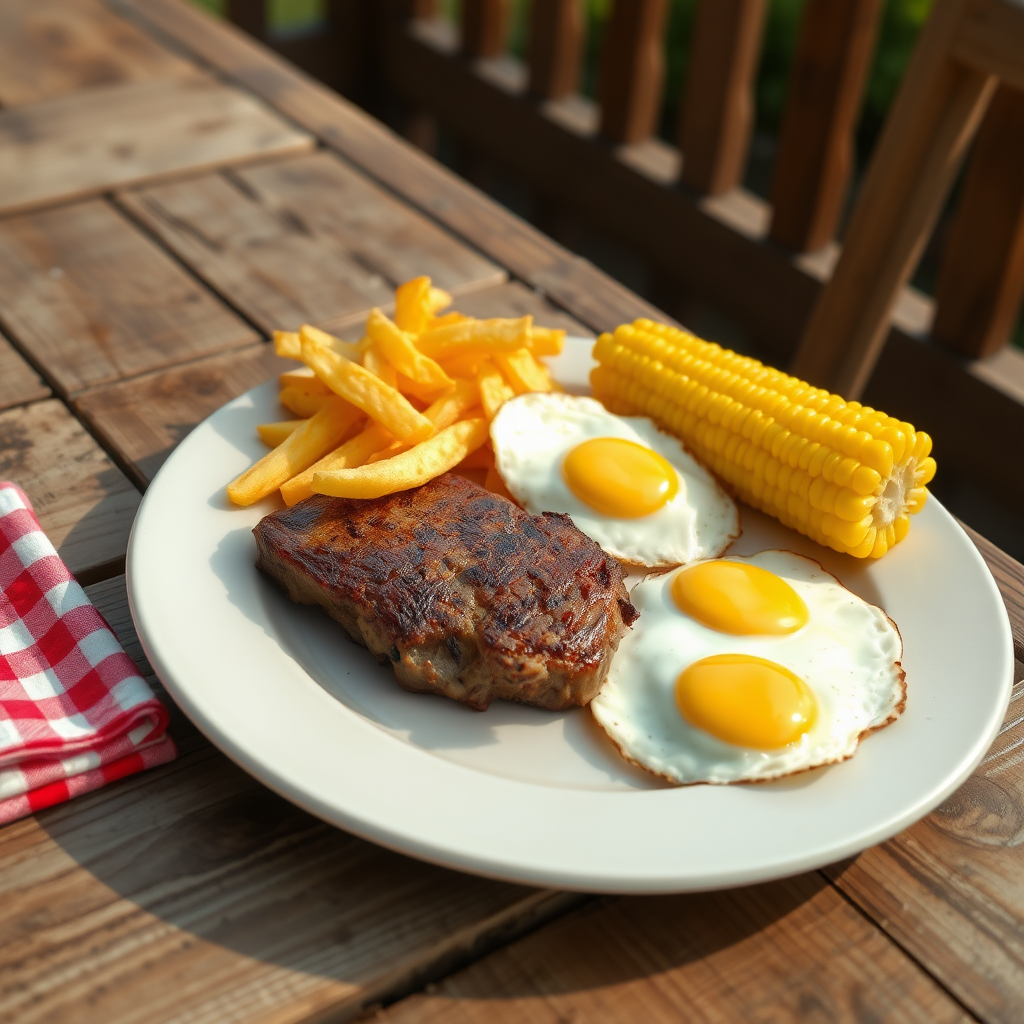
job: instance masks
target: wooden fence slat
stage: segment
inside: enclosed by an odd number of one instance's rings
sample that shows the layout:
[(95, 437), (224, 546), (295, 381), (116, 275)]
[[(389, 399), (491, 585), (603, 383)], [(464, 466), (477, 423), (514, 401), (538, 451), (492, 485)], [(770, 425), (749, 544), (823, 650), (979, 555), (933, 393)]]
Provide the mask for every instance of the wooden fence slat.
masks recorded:
[(584, 35), (584, 27), (580, 0), (534, 0), (530, 14), (529, 47), (528, 53), (530, 68), (529, 90), (532, 95), (545, 99), (559, 99), (576, 92), (579, 83)]
[(853, 156), (853, 134), (874, 47), (882, 0), (809, 0), (804, 11), (775, 164), (772, 192), (773, 211), (771, 238), (797, 251), (814, 251), (834, 238), (845, 198)]
[(509, 0), (464, 0), (462, 10), (462, 35), (461, 50), (464, 55), (473, 58), (487, 58), (499, 56), (504, 53), (509, 16)]
[(790, 372), (814, 384), (856, 400), (869, 378), (887, 334), (889, 316), (897, 296), (913, 270), (997, 84), (994, 76), (966, 67), (950, 58), (950, 47), (959, 30), (966, 0), (937, 3), (915, 50), (870, 165), (846, 234), (842, 255), (808, 322)]
[(683, 102), (679, 137), (683, 158), (682, 181), (701, 193), (716, 195), (728, 191), (742, 180), (754, 118), (753, 88), (766, 8), (766, 0), (701, 0), (697, 10), (693, 36), (691, 64)]
[(226, 0), (225, 12), (228, 19), (238, 27), (259, 39), (264, 40), (268, 35), (267, 0)]
[(650, 136), (655, 128), (661, 103), (664, 75), (663, 30), (667, 9), (666, 0), (615, 0), (605, 30), (600, 79), (601, 134), (611, 142), (619, 144), (637, 143)]
[(943, 344), (974, 358), (990, 355), (1005, 345), (1015, 325), (1024, 295), (1024, 93), (1003, 85), (997, 92), (979, 131), (967, 171), (956, 216), (945, 243), (936, 291), (936, 309), (932, 335)]

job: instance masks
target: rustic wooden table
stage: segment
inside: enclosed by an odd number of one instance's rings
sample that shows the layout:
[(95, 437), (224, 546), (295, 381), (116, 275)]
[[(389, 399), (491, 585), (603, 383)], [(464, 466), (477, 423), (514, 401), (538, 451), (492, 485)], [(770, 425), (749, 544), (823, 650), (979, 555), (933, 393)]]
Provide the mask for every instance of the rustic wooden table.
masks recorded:
[[(665, 898), (591, 899), (482, 880), (405, 859), (327, 826), (264, 789), (214, 749), (176, 712), (170, 729), (182, 748), (178, 761), (0, 829), (0, 1020), (24, 1022), (310, 1022), (376, 1014), (387, 1021), (890, 1020), (1024, 1020), (1024, 717), (1014, 702), (999, 740), (974, 776), (936, 812), (900, 836), (847, 862), (784, 881), (723, 893)], [(588, 334), (654, 310), (251, 41), (175, 0), (0, 0), (0, 339), (0, 474), (25, 486), (50, 537), (145, 672), (150, 673), (127, 614), (123, 569), (127, 537), (142, 491), (174, 446), (201, 418), (277, 370), (267, 332), (284, 324), (356, 322), (405, 278), (427, 272), (469, 313), (535, 313), (546, 322)], [(1018, 658), (1024, 658), (1024, 569), (978, 537), (1010, 610)]]

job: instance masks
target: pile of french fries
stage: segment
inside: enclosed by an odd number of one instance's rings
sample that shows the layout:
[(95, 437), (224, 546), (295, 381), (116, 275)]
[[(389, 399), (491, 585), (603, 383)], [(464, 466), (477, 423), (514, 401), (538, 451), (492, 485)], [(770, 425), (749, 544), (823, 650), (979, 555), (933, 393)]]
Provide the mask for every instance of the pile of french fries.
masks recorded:
[(229, 499), (245, 507), (278, 490), (290, 506), (314, 493), (353, 498), (373, 498), (416, 487), (452, 469), (473, 476), (494, 492), (507, 493), (495, 470), (489, 443), (489, 424), (504, 401), (526, 392), (560, 390), (539, 357), (561, 352), (565, 331), (532, 326), (532, 317), (480, 320), (444, 311), (452, 297), (421, 276), (398, 287), (393, 321), (376, 308), (367, 319), (363, 339), (349, 343), (308, 324), (296, 332), (279, 331), (273, 336), (277, 354), (306, 364), (280, 375), (280, 403), (294, 418), (258, 426), (259, 437), (273, 450), (226, 487)]

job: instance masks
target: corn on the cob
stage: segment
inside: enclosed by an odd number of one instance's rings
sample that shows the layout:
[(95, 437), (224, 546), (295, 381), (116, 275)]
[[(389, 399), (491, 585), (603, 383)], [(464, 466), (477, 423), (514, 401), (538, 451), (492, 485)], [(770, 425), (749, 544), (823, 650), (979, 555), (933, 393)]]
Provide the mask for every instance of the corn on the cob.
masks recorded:
[(594, 394), (614, 413), (648, 416), (676, 435), (743, 500), (820, 543), (858, 557), (879, 557), (908, 533), (910, 515), (922, 509), (935, 468), (930, 437), (913, 426), (855, 402), (851, 402), (675, 328), (640, 320), (599, 337), (593, 352), (598, 364), (590, 376)]

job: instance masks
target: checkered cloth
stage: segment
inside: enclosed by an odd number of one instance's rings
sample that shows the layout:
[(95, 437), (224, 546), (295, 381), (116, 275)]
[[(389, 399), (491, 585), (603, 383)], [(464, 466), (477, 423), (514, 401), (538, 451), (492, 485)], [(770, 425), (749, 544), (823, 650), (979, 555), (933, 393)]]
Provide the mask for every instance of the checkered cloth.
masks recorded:
[(16, 485), (0, 482), (0, 823), (11, 821), (138, 771), (173, 759), (178, 751), (165, 731), (169, 716), (42, 531), (25, 494)]

